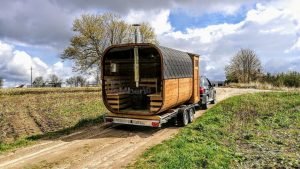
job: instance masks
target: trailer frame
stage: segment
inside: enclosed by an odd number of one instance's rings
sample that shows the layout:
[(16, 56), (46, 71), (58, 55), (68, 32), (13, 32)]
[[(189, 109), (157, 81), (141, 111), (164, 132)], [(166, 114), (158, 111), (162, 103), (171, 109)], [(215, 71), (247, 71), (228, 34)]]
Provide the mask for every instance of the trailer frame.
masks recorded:
[[(199, 108), (199, 104), (197, 103), (192, 103), (194, 104), (190, 104), (184, 105), (186, 104), (180, 105), (180, 106), (173, 109), (170, 109), (159, 114), (150, 116), (138, 116), (126, 115), (124, 114), (121, 116), (118, 114), (111, 113), (107, 115), (104, 116), (104, 122), (108, 123), (119, 124), (123, 124), (141, 126), (146, 126), (150, 127), (161, 128), (163, 124), (164, 124), (170, 121), (170, 120), (174, 120), (174, 124), (178, 126), (184, 126), (188, 124), (183, 122), (183, 118), (186, 112), (187, 113), (193, 112), (192, 117), (193, 115), (193, 118), (197, 108)], [(189, 117), (188, 121), (191, 123), (193, 119), (192, 120), (189, 113)]]

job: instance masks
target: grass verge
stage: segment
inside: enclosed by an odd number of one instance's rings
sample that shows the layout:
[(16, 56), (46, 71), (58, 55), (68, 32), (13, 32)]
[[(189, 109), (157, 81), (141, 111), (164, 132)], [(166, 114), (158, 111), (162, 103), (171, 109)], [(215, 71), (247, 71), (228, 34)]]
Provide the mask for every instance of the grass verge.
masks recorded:
[(178, 135), (171, 139), (151, 148), (144, 153), (133, 166), (129, 166), (129, 168), (217, 168), (295, 168), (300, 167), (300, 98), (300, 92), (270, 92), (266, 93), (249, 94), (240, 96), (236, 96), (221, 102), (206, 112), (203, 116), (199, 118), (193, 123), (182, 129)]

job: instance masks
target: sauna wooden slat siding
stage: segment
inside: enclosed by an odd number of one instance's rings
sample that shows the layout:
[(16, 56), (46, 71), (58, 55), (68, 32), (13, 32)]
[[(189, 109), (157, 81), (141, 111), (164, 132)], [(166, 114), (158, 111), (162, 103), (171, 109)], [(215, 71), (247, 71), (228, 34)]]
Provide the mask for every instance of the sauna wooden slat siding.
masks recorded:
[(193, 69), (194, 67), (193, 72), (193, 91), (192, 96), (189, 102), (190, 103), (196, 103), (200, 101), (199, 83), (199, 76), (200, 78), (199, 71), (200, 73), (199, 68), (199, 56), (192, 54), (190, 54), (193, 60)]
[(161, 112), (162, 112), (168, 109), (174, 105), (175, 102), (175, 104), (177, 103), (178, 95), (179, 95), (178, 90), (178, 79), (171, 79), (167, 80), (164, 80), (163, 91), (163, 105), (160, 111)]
[(160, 111), (161, 112), (184, 103), (191, 98), (193, 90), (192, 85), (192, 78), (179, 78), (181, 79), (177, 79), (165, 80), (164, 87), (164, 96), (163, 105)]

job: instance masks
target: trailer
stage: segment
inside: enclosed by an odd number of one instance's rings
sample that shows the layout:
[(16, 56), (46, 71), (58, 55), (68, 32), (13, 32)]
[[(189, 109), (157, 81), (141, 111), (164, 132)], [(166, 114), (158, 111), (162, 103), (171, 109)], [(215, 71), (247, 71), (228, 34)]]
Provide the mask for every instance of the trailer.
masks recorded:
[(102, 95), (104, 103), (109, 112), (105, 117), (105, 121), (114, 123), (135, 125), (157, 127), (161, 127), (163, 123), (173, 120), (178, 125), (184, 126), (193, 121), (195, 110), (198, 104), (200, 98), (199, 89), (199, 55), (181, 51), (148, 43), (130, 43), (132, 44), (115, 45), (107, 48), (104, 53), (101, 62), (102, 73), (101, 77), (102, 81)]

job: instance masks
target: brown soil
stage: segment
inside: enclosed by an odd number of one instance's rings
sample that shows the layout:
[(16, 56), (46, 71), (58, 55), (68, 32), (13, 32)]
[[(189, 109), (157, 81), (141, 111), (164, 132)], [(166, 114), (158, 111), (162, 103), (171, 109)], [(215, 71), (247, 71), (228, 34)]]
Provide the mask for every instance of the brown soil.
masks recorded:
[[(148, 148), (161, 142), (173, 136), (178, 132), (180, 128), (170, 126), (160, 129), (156, 129), (145, 127), (118, 125), (112, 126), (109, 124), (102, 124), (104, 125), (88, 127), (82, 130), (63, 137), (56, 140), (46, 140), (42, 141), (38, 144), (28, 147), (19, 149), (14, 152), (7, 153), (0, 156), (0, 168), (80, 168), (123, 168), (131, 163)], [(217, 100), (220, 101), (231, 96), (246, 93), (258, 92), (260, 90), (251, 89), (217, 88)], [(201, 111), (197, 111), (196, 116), (197, 117), (201, 116), (204, 112), (203, 110)], [(30, 122), (25, 121), (23, 125)]]
[[(0, 143), (11, 143), (21, 138), (39, 134), (43, 134), (48, 132), (55, 131), (65, 128), (71, 127), (77, 124), (80, 120), (87, 119), (93, 119), (102, 115), (106, 111), (107, 111), (102, 102), (100, 102), (99, 96), (100, 96), (99, 92), (76, 92), (69, 89), (71, 92), (67, 93), (65, 88), (62, 94), (57, 92), (43, 94), (13, 94), (0, 94)], [(27, 90), (31, 91), (31, 88), (23, 91), (28, 92)], [(18, 92), (16, 91), (12, 90), (12, 92)], [(59, 92), (61, 89), (57, 89)], [(56, 91), (56, 89), (52, 90)]]

